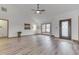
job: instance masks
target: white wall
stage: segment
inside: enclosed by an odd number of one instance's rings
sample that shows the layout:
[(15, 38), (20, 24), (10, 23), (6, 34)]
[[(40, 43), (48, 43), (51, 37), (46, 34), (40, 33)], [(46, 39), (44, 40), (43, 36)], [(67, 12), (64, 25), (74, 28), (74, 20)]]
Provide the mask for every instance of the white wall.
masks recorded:
[[(3, 12), (0, 8), (0, 18), (3, 19), (8, 19), (9, 21), (9, 37), (13, 37), (17, 36), (17, 32), (20, 31), (22, 32), (22, 35), (29, 35), (37, 33), (36, 32), (33, 27), (34, 25), (38, 25), (39, 23), (38, 19), (36, 23), (35, 19), (32, 19), (32, 15), (29, 16), (28, 11), (26, 12), (22, 10), (21, 11), (18, 7), (17, 9), (17, 6), (13, 5), (0, 5), (0, 7), (3, 6), (7, 8), (7, 12)], [(31, 24), (31, 30), (24, 30), (24, 23), (28, 23)]]
[[(7, 8), (7, 12), (5, 12), (1, 11), (1, 8), (0, 11), (0, 18), (3, 19), (8, 19), (9, 21), (9, 37), (12, 37), (17, 36), (17, 32), (20, 31), (22, 31), (22, 35), (28, 35), (33, 34), (37, 32), (40, 33), (40, 28), (41, 24), (40, 26), (41, 23), (46, 23), (51, 22), (52, 24), (52, 34), (53, 34), (58, 37), (59, 37), (59, 20), (68, 19), (68, 18), (72, 18), (72, 39), (78, 40), (78, 19), (79, 11), (75, 10), (76, 11), (65, 12), (61, 14), (55, 15), (57, 16), (51, 15), (54, 13), (50, 12), (52, 13), (46, 12), (44, 14), (38, 15), (32, 15), (32, 13), (30, 9), (33, 9), (31, 7), (33, 6), (31, 5), (25, 5), (27, 6), (21, 5), (20, 6), (14, 5), (0, 5), (0, 7), (3, 6)], [(33, 26), (33, 24), (38, 26), (37, 27), (38, 30), (36, 31), (33, 30), (33, 27), (32, 28), (29, 32), (29, 30), (24, 30), (24, 23), (29, 23)], [(27, 9), (24, 8), (27, 7)]]
[(78, 40), (78, 12), (79, 14), (78, 10), (76, 10), (74, 11), (66, 12), (62, 14), (60, 14), (58, 15), (53, 18), (52, 17), (52, 21), (51, 19), (53, 25), (52, 26), (52, 34), (53, 34), (57, 37), (59, 37), (59, 20), (62, 20), (71, 18), (72, 24), (71, 22), (72, 25), (71, 26), (72, 30), (71, 28), (72, 32), (71, 30), (72, 34), (72, 39), (74, 40)]

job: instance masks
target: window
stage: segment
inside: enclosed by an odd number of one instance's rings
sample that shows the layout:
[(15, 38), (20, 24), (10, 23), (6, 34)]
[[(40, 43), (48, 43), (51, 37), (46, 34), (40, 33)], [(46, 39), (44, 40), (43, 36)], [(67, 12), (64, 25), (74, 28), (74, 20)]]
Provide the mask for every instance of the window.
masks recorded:
[(45, 24), (43, 24), (42, 27), (42, 32), (45, 32)]
[(42, 24), (41, 28), (41, 32), (44, 33), (50, 33), (50, 24)]
[(50, 24), (46, 24), (46, 32), (50, 32)]

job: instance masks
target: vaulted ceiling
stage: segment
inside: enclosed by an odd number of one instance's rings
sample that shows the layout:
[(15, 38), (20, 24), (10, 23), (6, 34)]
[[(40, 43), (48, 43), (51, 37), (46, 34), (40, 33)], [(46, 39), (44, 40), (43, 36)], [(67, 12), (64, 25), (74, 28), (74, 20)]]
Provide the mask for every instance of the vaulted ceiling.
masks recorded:
[[(46, 9), (46, 12), (42, 13), (45, 14), (49, 14), (56, 15), (61, 13), (70, 11), (74, 10), (79, 9), (79, 5), (77, 4), (40, 4), (40, 9)], [(30, 14), (33, 14), (32, 9), (36, 9), (36, 4), (18, 4), (16, 5), (4, 5), (7, 6), (11, 6), (12, 9), (15, 8), (22, 12), (24, 12), (22, 11), (26, 12)]]
[(22, 15), (27, 18), (27, 17), (33, 19), (31, 18), (37, 19), (41, 19), (39, 20), (43, 19), (47, 20), (45, 19), (52, 19), (52, 17), (54, 17), (56, 15), (61, 14), (65, 12), (69, 12), (70, 11), (79, 9), (79, 5), (77, 4), (40, 4), (40, 9), (44, 9), (47, 10), (40, 15), (36, 14), (33, 14), (35, 13), (31, 10), (34, 9), (36, 9), (36, 4), (14, 4), (16, 5), (11, 4), (7, 5), (6, 4), (4, 5), (0, 5), (0, 7), (4, 7), (7, 8), (7, 13), (13, 13), (11, 14), (17, 13), (19, 16), (19, 14)]

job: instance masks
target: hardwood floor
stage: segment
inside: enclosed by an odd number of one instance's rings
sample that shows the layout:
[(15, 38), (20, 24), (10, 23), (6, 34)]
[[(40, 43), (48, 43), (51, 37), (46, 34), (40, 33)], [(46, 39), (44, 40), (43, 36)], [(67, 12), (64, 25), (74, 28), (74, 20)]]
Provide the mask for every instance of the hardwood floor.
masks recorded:
[(23, 37), (20, 39), (16, 38), (8, 39), (0, 39), (0, 54), (3, 55), (78, 55), (79, 53), (79, 44), (73, 41), (61, 39), (55, 38), (50, 38), (49, 36), (39, 35), (34, 35), (30, 36)]

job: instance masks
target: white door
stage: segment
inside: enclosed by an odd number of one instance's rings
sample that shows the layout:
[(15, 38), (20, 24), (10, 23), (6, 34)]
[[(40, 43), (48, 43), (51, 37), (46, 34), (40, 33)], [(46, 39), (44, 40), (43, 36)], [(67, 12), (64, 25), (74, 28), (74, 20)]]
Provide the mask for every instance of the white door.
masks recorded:
[(7, 21), (5, 20), (0, 20), (0, 37), (7, 37)]

